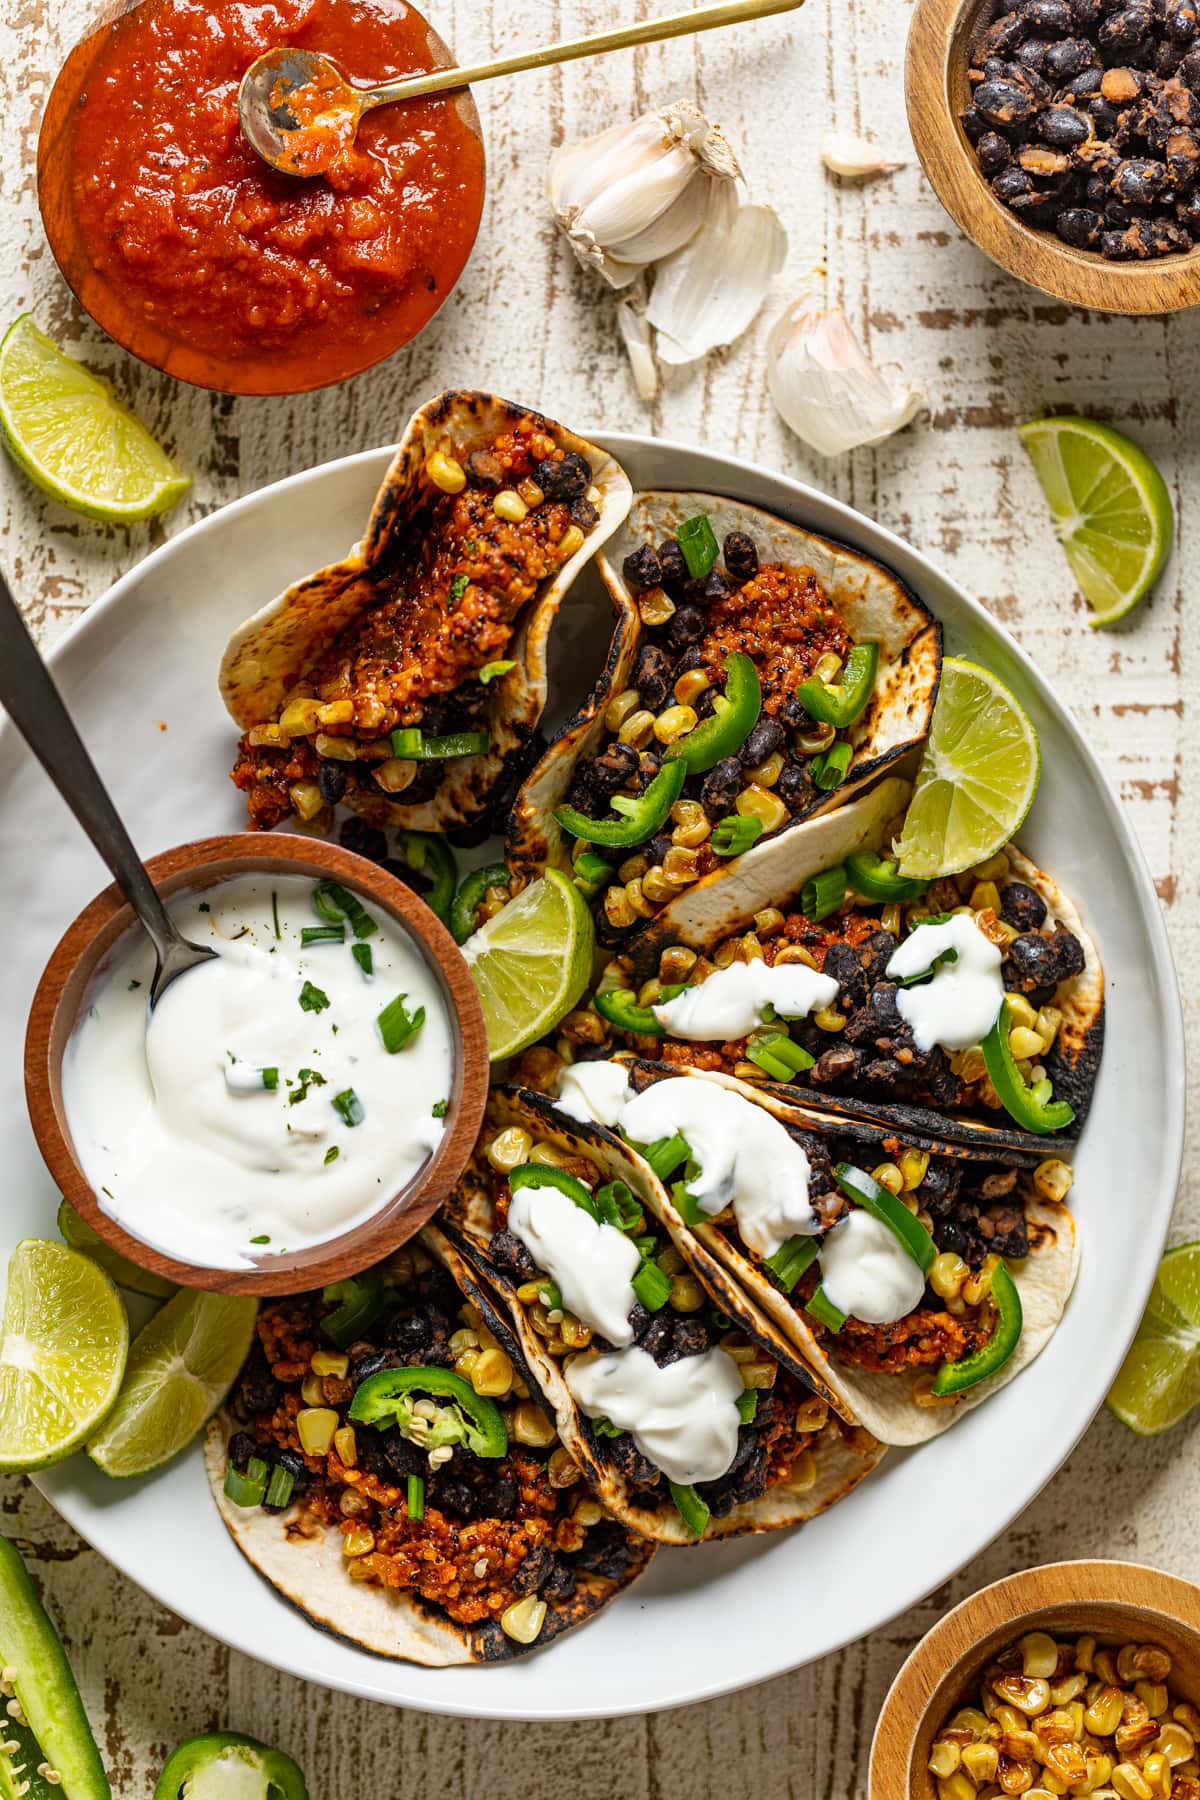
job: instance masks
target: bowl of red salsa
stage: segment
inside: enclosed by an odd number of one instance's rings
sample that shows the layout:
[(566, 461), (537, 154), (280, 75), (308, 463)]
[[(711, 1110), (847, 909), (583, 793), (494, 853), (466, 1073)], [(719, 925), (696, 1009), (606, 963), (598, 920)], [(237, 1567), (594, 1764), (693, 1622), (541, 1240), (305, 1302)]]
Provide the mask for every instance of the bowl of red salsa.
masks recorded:
[(39, 198), (49, 241), (64, 276), (87, 311), (112, 337), (144, 361), (192, 384), (239, 394), (297, 393), (342, 381), (389, 356), (423, 329), (451, 293), (469, 257), (480, 223), (485, 183), (485, 158), (478, 113), (467, 90), (378, 109), (365, 117), (357, 138), (326, 175), (306, 180), (272, 173), (242, 139), (236, 114), (241, 75), (263, 51), (281, 45), (312, 47), (333, 56), (352, 80), (368, 85), (453, 63), (451, 52), (407, 0), (141, 0), (78, 44), (62, 69), (47, 106), (38, 148)]

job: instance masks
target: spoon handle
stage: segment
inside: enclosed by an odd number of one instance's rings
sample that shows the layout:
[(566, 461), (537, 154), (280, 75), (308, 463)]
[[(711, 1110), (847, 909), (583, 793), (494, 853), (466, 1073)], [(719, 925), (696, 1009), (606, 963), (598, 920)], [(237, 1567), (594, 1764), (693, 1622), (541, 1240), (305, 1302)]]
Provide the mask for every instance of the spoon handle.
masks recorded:
[(4, 574), (0, 571), (0, 701), (108, 867), (149, 934), (161, 959), (178, 936), (85, 746), (79, 736), (55, 684), (22, 619)]
[(724, 0), (719, 4), (610, 29), (586, 37), (519, 52), (468, 67), (451, 67), (401, 81), (373, 90), (368, 98), (370, 107), (458, 88), (493, 78), (615, 50), (653, 42), (796, 10), (804, 0)]

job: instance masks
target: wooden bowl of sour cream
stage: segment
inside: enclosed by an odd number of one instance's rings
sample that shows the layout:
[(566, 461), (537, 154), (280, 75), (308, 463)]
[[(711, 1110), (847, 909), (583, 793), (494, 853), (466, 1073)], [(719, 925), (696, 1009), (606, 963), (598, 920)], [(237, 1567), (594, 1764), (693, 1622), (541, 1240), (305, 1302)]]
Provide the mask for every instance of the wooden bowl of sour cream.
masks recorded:
[[(245, 834), (186, 844), (149, 860), (146, 868), (162, 896), (187, 910), (185, 936), (212, 931), (220, 956), (172, 984), (156, 1009), (154, 1043), (148, 1058), (144, 1011), (128, 971), (149, 948), (121, 892), (110, 886), (79, 915), (54, 950), (33, 1000), (24, 1048), (27, 1104), (39, 1149), (64, 1195), (103, 1240), (133, 1262), (174, 1283), (221, 1292), (272, 1296), (320, 1287), (377, 1263), (414, 1235), (445, 1199), (466, 1166), (481, 1126), (488, 1088), (488, 1049), (483, 1015), (468, 968), (450, 934), (418, 896), (383, 869), (337, 846), (303, 836)], [(377, 928), (360, 943), (348, 920), (344, 938), (299, 951), (299, 900), (330, 881), (356, 897)], [(263, 1049), (258, 1056), (197, 1043), (196, 991), (183, 1002), (184, 989), (217, 968), (223, 985), (218, 1033)], [(426, 1022), (398, 1051), (389, 1049), (378, 1017), (405, 983), (426, 1006)], [(108, 1155), (120, 1169), (119, 1130), (133, 1118), (149, 1119), (133, 1141), (160, 1154), (111, 1190), (102, 1178)], [(263, 920), (243, 931), (235, 908), (261, 892)], [(138, 1080), (154, 1098), (153, 1115), (136, 1114), (125, 1088)], [(283, 963), (268, 962), (277, 949), (300, 961), (303, 991)], [(279, 1005), (279, 1057), (267, 1067), (273, 1037), (266, 1024)], [(269, 1187), (271, 1233), (254, 1215)], [(302, 909), (308, 927), (322, 928), (320, 913)], [(225, 1167), (225, 1179), (201, 1180), (204, 1171)], [(164, 1175), (160, 1206), (150, 1170)], [(319, 1064), (324, 1046), (326, 1076), (302, 1063)]]

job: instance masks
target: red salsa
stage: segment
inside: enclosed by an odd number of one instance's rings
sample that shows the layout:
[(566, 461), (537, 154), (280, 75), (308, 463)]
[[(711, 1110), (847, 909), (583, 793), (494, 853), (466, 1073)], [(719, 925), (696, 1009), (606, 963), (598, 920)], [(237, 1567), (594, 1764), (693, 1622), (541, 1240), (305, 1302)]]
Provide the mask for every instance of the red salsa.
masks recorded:
[[(303, 181), (270, 172), (242, 138), (237, 119), (237, 88), (246, 69), (264, 50), (283, 45), (310, 47), (331, 55), (353, 82), (374, 84), (448, 61), (423, 18), (402, 0), (146, 0), (82, 47), (89, 61), (67, 128), (74, 142), (53, 147), (69, 169), (72, 250), (96, 279), (80, 288), (75, 265), (65, 271), (99, 321), (139, 354), (191, 380), (244, 392), (299, 391), (343, 378), (390, 353), (424, 326), (454, 285), (474, 241), (482, 206), (485, 158), (472, 103), (462, 95), (436, 96), (373, 111), (326, 175)], [(109, 305), (94, 305), (98, 285), (109, 293)]]

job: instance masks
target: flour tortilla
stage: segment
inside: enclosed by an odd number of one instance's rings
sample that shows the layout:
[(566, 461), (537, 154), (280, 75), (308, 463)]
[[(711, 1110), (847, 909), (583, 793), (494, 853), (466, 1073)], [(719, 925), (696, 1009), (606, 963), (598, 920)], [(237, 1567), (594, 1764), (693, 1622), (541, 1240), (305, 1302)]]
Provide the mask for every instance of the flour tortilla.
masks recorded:
[[(922, 743), (927, 735), (940, 677), (942, 646), (940, 625), (897, 576), (870, 558), (746, 504), (710, 494), (649, 491), (638, 495), (622, 525), (596, 564), (620, 612), (637, 608), (621, 566), (630, 552), (673, 536), (684, 519), (706, 512), (719, 542), (731, 531), (745, 532), (755, 540), (761, 561), (812, 569), (856, 640), (879, 643), (879, 667), (873, 699), (849, 733), (854, 755), (845, 782), (777, 834), (783, 838), (804, 819), (840, 809), (852, 795)], [(568, 866), (571, 842), (552, 816), (571, 783), (576, 763), (598, 747), (605, 733), (598, 719), (586, 733), (565, 732), (554, 742), (523, 788), (508, 829), (509, 860), (523, 875), (532, 876), (548, 865)], [(676, 921), (687, 919), (691, 888), (668, 906)], [(734, 859), (713, 879), (737, 880), (745, 857)]]
[[(341, 1547), (342, 1535), (336, 1526), (320, 1527), (295, 1504), (281, 1515), (237, 1506), (224, 1494), (227, 1441), (238, 1426), (224, 1409), (209, 1423), (205, 1446), (206, 1471), (223, 1521), (239, 1550), (269, 1583), (320, 1629), (383, 1657), (433, 1667), (512, 1661), (548, 1645), (565, 1632), (588, 1621), (646, 1569), (655, 1549), (651, 1543), (637, 1544), (637, 1559), (630, 1573), (618, 1582), (579, 1571), (575, 1595), (550, 1602), (541, 1633), (532, 1645), (521, 1645), (503, 1633), (497, 1623), (463, 1626), (413, 1592), (386, 1590), (374, 1584), (350, 1581)], [(531, 1387), (536, 1386), (506, 1323), (485, 1288), (474, 1282), (463, 1291), (475, 1302)], [(461, 1261), (433, 1226), (424, 1228), (419, 1238), (427, 1252), (457, 1275)]]
[(629, 479), (608, 452), (529, 409), (482, 391), (448, 390), (420, 408), (408, 425), (378, 495), (364, 536), (343, 559), (297, 582), (240, 626), (232, 635), (222, 661), (219, 686), (227, 708), (241, 731), (277, 719), (288, 695), (339, 634), (386, 591), (387, 560), (408, 540), (419, 537), (440, 494), (425, 473), (425, 461), (434, 450), (450, 447), (461, 459), (527, 417), (542, 425), (564, 449), (583, 455), (591, 466), (599, 516), (581, 548), (517, 615), (512, 640), (503, 655), (517, 666), (490, 684), (490, 749), (485, 755), (453, 760), (433, 799), (405, 806), (403, 796), (366, 791), (346, 803), (376, 825), (440, 831), (477, 819), (502, 773), (505, 759), (529, 743), (547, 702), (547, 641), (559, 610), (578, 574), (625, 517), (633, 495)]
[[(486, 1250), (495, 1226), (487, 1168), (477, 1157), (444, 1209), (440, 1224), (459, 1258), (450, 1264), (461, 1287), (475, 1281), (488, 1287), (505, 1308), (526, 1360), (555, 1418), (559, 1436), (608, 1510), (631, 1529), (657, 1542), (693, 1546), (697, 1541), (672, 1504), (644, 1505), (631, 1495), (623, 1478), (603, 1457), (603, 1441), (595, 1437), (567, 1385), (560, 1366), (531, 1327), (516, 1294), (517, 1282), (493, 1265)], [(811, 1448), (818, 1475), (811, 1485), (782, 1483), (710, 1522), (703, 1541), (780, 1528), (812, 1518), (843, 1498), (880, 1460), (884, 1449), (851, 1419), (844, 1427), (832, 1417)], [(606, 1128), (576, 1122), (560, 1112), (549, 1099), (528, 1089), (494, 1089), (487, 1114), (492, 1127), (520, 1126), (598, 1164), (606, 1179), (625, 1180), (650, 1212), (671, 1229), (661, 1187), (646, 1164)], [(710, 1295), (746, 1334), (760, 1342), (807, 1385), (826, 1396), (828, 1387), (821, 1375), (814, 1379), (810, 1358), (800, 1357), (704, 1247), (692, 1244), (685, 1258)]]

